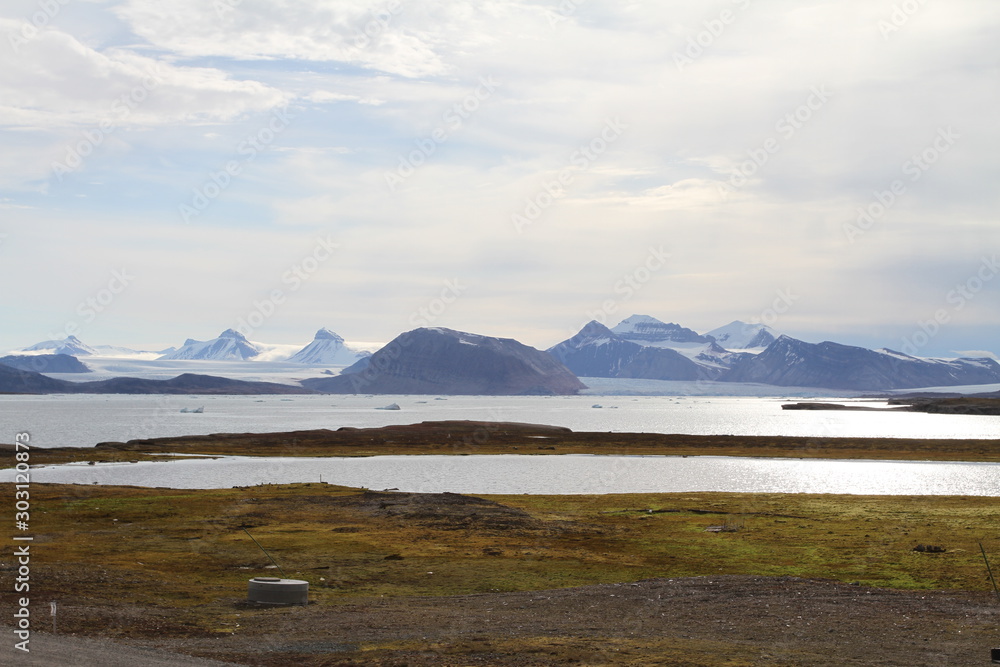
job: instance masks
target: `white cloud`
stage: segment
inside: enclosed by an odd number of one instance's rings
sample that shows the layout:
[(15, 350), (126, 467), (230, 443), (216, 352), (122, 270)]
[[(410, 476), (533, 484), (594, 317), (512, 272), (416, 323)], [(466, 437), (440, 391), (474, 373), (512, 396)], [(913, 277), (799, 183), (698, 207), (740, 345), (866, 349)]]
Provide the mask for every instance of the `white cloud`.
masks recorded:
[(311, 61), (338, 61), (412, 77), (446, 73), (447, 68), (434, 51), (434, 34), (423, 30), (424, 11), (417, 3), (385, 2), (359, 2), (348, 0), (314, 0), (310, 2), (287, 0), (218, 0), (214, 2), (199, 0), (181, 0), (167, 4), (153, 0), (129, 0), (114, 10), (141, 36), (157, 46), (186, 57), (219, 56), (238, 59), (291, 59)]
[[(242, 265), (226, 235), (268, 229), (253, 244), (314, 229), (333, 228), (352, 252), (298, 295), (303, 313), (352, 312), (352, 335), (390, 339), (436, 281), (454, 274), (476, 280), (448, 324), (495, 334), (575, 327), (651, 245), (670, 245), (671, 265), (623, 307), (704, 329), (758, 313), (788, 286), (804, 295), (780, 324), (803, 331), (877, 327), (878, 322), (925, 319), (960, 274), (928, 260), (939, 254), (954, 265), (997, 243), (998, 145), (994, 34), (1000, 5), (976, 0), (924, 4), (899, 30), (883, 38), (878, 22), (891, 16), (895, 0), (780, 3), (611, 2), (401, 1), (293, 0), (116, 0), (116, 4), (79, 3), (80, 12), (116, 13), (117, 40), (84, 39), (67, 20), (22, 46), (23, 55), (0, 54), (0, 119), (9, 127), (0, 161), (0, 187), (43, 176), (53, 156), (110, 115), (112, 102), (135, 88), (155, 65), (164, 79), (125, 120), (129, 129), (106, 139), (87, 179), (8, 206), (74, 207), (79, 201), (121, 223), (121, 192), (150, 197), (137, 213), (168, 211), (226, 164), (271, 107), (294, 99), (294, 124), (255, 158), (183, 236), (188, 244), (208, 243), (196, 262), (217, 258), (221, 273)], [(939, 128), (953, 126), (962, 137), (854, 244), (842, 228), (900, 175), (906, 160), (932, 143)], [(572, 163), (573, 152), (594, 139), (612, 116), (629, 127), (598, 159), (575, 171), (566, 192), (519, 236), (510, 218)], [(394, 193), (386, 187), (385, 175), (443, 125), (448, 135)], [(673, 57), (726, 8), (740, 8), (735, 19), (682, 70)], [(455, 128), (444, 117), (475, 90), (483, 76), (497, 80), (497, 89)], [(788, 137), (776, 125), (824, 85), (831, 97)], [(771, 137), (780, 144), (727, 198), (718, 191)], [(986, 293), (960, 313), (972, 323), (986, 322)], [(129, 250), (172, 270), (159, 251), (135, 240)], [(175, 276), (178, 288), (196, 291), (212, 272)], [(236, 279), (212, 299), (253, 294)], [(988, 347), (978, 338), (951, 347)], [(211, 317), (207, 301), (191, 318)]]
[[(247, 113), (267, 109), (282, 103), (287, 97), (279, 91), (257, 82), (235, 80), (223, 71), (209, 68), (184, 67), (122, 49), (99, 51), (84, 45), (69, 34), (53, 29), (45, 30), (19, 46), (18, 52), (0, 48), (0, 125), (31, 130), (64, 127), (96, 126), (106, 122), (119, 126), (128, 125), (151, 126), (167, 124), (228, 121)], [(0, 18), (0, 42), (6, 42), (10, 35), (18, 34), (22, 27), (20, 22)]]
[(994, 352), (985, 350), (953, 350), (954, 354), (960, 357), (973, 358), (989, 358), (998, 359), (998, 355)]

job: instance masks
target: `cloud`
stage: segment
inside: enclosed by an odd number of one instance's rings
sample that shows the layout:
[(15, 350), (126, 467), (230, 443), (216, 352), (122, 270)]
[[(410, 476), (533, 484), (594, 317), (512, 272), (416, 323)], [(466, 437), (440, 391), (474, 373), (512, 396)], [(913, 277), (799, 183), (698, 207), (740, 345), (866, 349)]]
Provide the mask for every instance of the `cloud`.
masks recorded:
[(954, 354), (960, 357), (971, 358), (987, 358), (998, 359), (998, 355), (994, 352), (983, 350), (953, 350)]
[[(85, 45), (69, 34), (51, 28), (18, 46), (17, 52), (0, 48), (0, 124), (24, 130), (42, 130), (51, 128), (93, 126), (108, 122), (118, 125), (152, 126), (179, 123), (196, 123), (228, 121), (250, 112), (271, 108), (286, 100), (287, 96), (275, 89), (254, 81), (236, 80), (218, 69), (180, 66), (123, 49), (96, 50)], [(0, 18), (0, 42), (7, 42), (9, 37), (20, 33), (23, 23)]]
[[(69, 221), (85, 212), (96, 230), (116, 229), (139, 220), (171, 229), (179, 205), (240, 154), (238, 147), (262, 131), (273, 108), (291, 102), (292, 124), (256, 155), (193, 224), (177, 229), (179, 262), (217, 262), (225, 289), (213, 283), (208, 268), (179, 274), (153, 241), (130, 240), (128, 252), (149, 259), (160, 287), (154, 296), (177, 306), (170, 288), (205, 301), (197, 309), (177, 307), (193, 320), (212, 317), (212, 302), (248, 304), (258, 288), (240, 282), (241, 253), (314, 231), (331, 231), (350, 251), (295, 296), (299, 304), (283, 312), (307, 329), (336, 324), (325, 310), (350, 319), (347, 335), (389, 340), (444, 278), (460, 277), (474, 285), (445, 317), (449, 326), (523, 337), (530, 329), (565, 332), (614, 294), (614, 286), (653, 247), (665, 246), (672, 260), (622, 306), (703, 330), (761, 313), (784, 288), (802, 296), (776, 325), (799, 335), (861, 330), (889, 345), (946, 304), (947, 291), (974, 273), (984, 248), (997, 247), (1000, 166), (993, 34), (1000, 23), (1000, 5), (989, 2), (924, 3), (887, 33), (879, 22), (891, 20), (896, 2), (702, 3), (593, 0), (564, 3), (523, 0), (366, 2), (339, 0), (118, 0), (108, 3), (75, 3), (17, 53), (0, 53), (0, 120), (5, 128), (0, 187), (33, 189), (23, 196), (6, 192), (5, 212), (26, 206), (64, 224), (60, 233), (74, 235)], [(155, 69), (161, 80), (106, 139), (76, 179), (45, 179), (51, 164), (95, 128)], [(950, 332), (993, 325), (992, 284), (953, 317)], [(572, 178), (521, 234), (512, 223), (567, 168)], [(628, 126), (597, 158), (575, 165), (573, 155), (595, 140), (612, 117)], [(896, 179), (906, 188), (858, 237), (844, 234), (862, 210), (876, 210)], [(949, 126), (960, 136), (914, 179), (906, 164), (928, 150)], [(472, 98), (485, 76), (496, 89), (453, 124), (453, 110)], [(78, 29), (73, 10), (115, 25), (102, 31)], [(990, 347), (977, 332), (947, 348)], [(403, 164), (407, 174), (394, 190), (385, 179)], [(251, 246), (226, 241), (247, 233)], [(18, 239), (8, 222), (6, 249)], [(4, 21), (8, 36), (23, 23)], [(187, 256), (184, 243), (203, 249)], [(724, 9), (733, 19), (718, 27)], [(679, 68), (676, 54), (692, 59)]]
[[(434, 50), (435, 38), (449, 27), (447, 22), (432, 28), (429, 21), (446, 10), (417, 3), (405, 3), (394, 0), (376, 3), (345, 0), (314, 0), (310, 2), (287, 0), (217, 0), (213, 2), (198, 0), (180, 0), (166, 5), (155, 0), (130, 0), (115, 8), (116, 13), (130, 24), (135, 32), (153, 44), (188, 58), (218, 56), (243, 60), (276, 59), (342, 62), (410, 77), (444, 74), (448, 69)], [(452, 14), (461, 8), (450, 8)]]

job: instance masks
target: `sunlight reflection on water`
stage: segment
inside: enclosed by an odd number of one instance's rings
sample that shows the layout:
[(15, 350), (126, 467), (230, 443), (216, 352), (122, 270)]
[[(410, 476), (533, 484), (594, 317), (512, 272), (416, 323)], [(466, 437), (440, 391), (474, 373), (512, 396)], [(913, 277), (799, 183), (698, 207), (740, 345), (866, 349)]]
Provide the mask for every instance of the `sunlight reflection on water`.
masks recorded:
[[(30, 431), (33, 447), (88, 446), (104, 441), (231, 432), (271, 432), (352, 426), (369, 427), (451, 419), (528, 422), (565, 426), (577, 431), (593, 431), (831, 437), (1000, 438), (1000, 417), (878, 412), (785, 411), (780, 406), (790, 399), (745, 397), (646, 396), (582, 397), (448, 397), (445, 401), (425, 396), (297, 396), (293, 397), (195, 396), (53, 396), (0, 396), (0, 442), (12, 442), (14, 433)], [(181, 408), (206, 407), (203, 414), (180, 413)], [(400, 411), (376, 410), (391, 403), (400, 404)]]
[[(860, 461), (766, 458), (550, 455), (525, 456), (500, 455), (492, 456), (392, 456), (360, 458), (226, 458), (147, 463), (50, 466), (32, 469), (32, 482), (114, 484), (184, 488), (223, 488), (270, 483), (316, 482), (375, 489), (396, 488), (403, 491), (496, 494), (583, 494), (718, 491), (757, 493), (834, 493), (876, 495), (961, 495), (1000, 496), (1000, 464), (941, 462)], [(0, 479), (12, 481), (12, 471), (6, 470)]]

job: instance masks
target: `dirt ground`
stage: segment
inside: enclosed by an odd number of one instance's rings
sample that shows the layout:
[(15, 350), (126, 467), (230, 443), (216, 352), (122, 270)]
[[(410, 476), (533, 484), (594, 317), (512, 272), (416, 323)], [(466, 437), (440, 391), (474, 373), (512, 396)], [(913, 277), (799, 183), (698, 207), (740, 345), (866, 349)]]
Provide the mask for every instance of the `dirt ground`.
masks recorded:
[[(724, 576), (666, 579), (531, 592), (354, 600), (342, 605), (273, 608), (267, 614), (247, 615), (246, 623), (230, 636), (192, 637), (125, 641), (134, 648), (156, 649), (248, 665), (410, 665), (695, 665), (888, 665), (925, 666), (989, 664), (990, 648), (1000, 645), (1000, 603), (986, 593), (909, 591), (868, 588), (830, 581), (798, 579)], [(133, 608), (114, 610), (137, 626), (157, 623), (156, 610)], [(239, 608), (248, 604), (235, 598), (224, 602)], [(88, 612), (107, 613), (102, 607)]]

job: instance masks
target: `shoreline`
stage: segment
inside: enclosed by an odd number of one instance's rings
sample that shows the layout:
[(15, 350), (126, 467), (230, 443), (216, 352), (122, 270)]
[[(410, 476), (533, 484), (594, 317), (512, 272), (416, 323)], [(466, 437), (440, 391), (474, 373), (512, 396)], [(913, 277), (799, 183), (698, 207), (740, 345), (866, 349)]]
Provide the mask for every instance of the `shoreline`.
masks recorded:
[[(578, 432), (562, 427), (523, 423), (449, 420), (372, 428), (343, 427), (335, 431), (325, 429), (268, 433), (234, 433), (156, 438), (100, 443), (92, 447), (33, 448), (32, 463), (45, 465), (74, 462), (112, 462), (172, 459), (187, 455), (295, 457), (351, 457), (384, 455), (571, 454), (620, 455), (711, 456), (929, 461), (1000, 462), (1000, 439), (941, 439), (698, 435), (646, 433)], [(0, 454), (13, 452), (13, 445), (0, 445)]]

